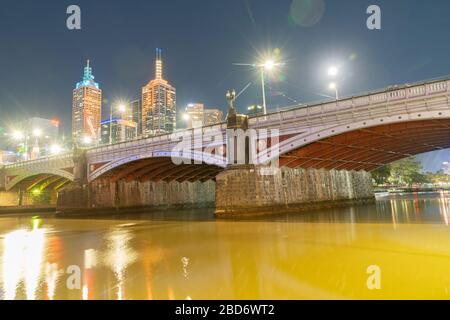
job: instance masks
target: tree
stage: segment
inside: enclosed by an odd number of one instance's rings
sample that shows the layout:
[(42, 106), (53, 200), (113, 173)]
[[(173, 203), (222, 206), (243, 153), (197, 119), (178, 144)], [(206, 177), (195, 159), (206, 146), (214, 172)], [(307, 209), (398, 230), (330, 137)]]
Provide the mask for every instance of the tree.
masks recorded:
[(421, 172), (422, 170), (422, 166), (420, 162), (414, 156), (409, 158), (403, 159), (390, 164), (390, 171), (391, 175), (389, 181), (395, 184), (405, 184), (410, 186), (414, 183), (423, 183), (427, 180), (425, 175)]
[(379, 185), (386, 184), (391, 174), (390, 166), (388, 165), (384, 165), (386, 166), (380, 167), (371, 172), (372, 176), (372, 177), (377, 185)]

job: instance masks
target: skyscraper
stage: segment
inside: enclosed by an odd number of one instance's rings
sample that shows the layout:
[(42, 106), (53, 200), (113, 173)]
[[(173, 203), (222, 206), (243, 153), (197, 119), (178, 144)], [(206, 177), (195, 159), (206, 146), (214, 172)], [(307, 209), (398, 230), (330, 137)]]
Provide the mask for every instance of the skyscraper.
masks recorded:
[(184, 118), (186, 122), (186, 127), (189, 128), (195, 128), (202, 127), (204, 124), (204, 105), (200, 103), (189, 103), (185, 109), (185, 116)]
[(109, 119), (102, 122), (101, 125), (102, 129), (101, 130), (101, 144), (113, 144), (132, 140), (136, 137), (137, 129), (137, 125), (134, 121), (118, 118), (110, 120)]
[(204, 112), (204, 126), (207, 126), (217, 124), (222, 122), (223, 120), (223, 111), (218, 109), (205, 109)]
[(130, 101), (129, 108), (131, 111), (131, 117), (132, 121), (136, 123), (137, 127), (137, 132), (136, 136), (139, 137), (142, 135), (142, 109), (141, 102), (138, 98), (137, 100)]
[(218, 109), (208, 109), (204, 107), (204, 104), (198, 103), (189, 103), (185, 109), (184, 117), (183, 117), (186, 123), (186, 128), (195, 128), (212, 125), (223, 122), (223, 112)]
[(142, 130), (143, 136), (150, 136), (173, 132), (176, 128), (176, 93), (175, 88), (170, 85), (162, 76), (163, 65), (161, 57), (161, 50), (156, 48), (155, 78), (142, 88)]
[(98, 84), (94, 81), (94, 77), (92, 74), (92, 69), (89, 64), (89, 60), (87, 60), (87, 64), (84, 70), (83, 80), (77, 83), (76, 87), (73, 91), (72, 125), (72, 135), (74, 144), (79, 144), (83, 143), (83, 140), (90, 140), (97, 143), (99, 138), (101, 121), (101, 114), (102, 92)]

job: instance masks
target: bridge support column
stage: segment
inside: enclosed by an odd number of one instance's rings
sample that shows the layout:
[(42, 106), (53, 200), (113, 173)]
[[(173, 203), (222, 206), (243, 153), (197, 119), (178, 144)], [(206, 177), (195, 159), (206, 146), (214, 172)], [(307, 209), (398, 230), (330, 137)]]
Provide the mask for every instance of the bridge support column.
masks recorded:
[(74, 181), (62, 190), (58, 192), (57, 205), (57, 210), (65, 210), (63, 211), (78, 210), (85, 209), (90, 207), (89, 198), (89, 186), (87, 178), (87, 165), (86, 154), (85, 150), (75, 149), (74, 152)]
[(284, 212), (295, 212), (321, 208), (342, 206), (352, 204), (374, 202), (374, 197), (372, 187), (372, 181), (370, 173), (363, 171), (343, 171), (329, 170), (281, 168), (275, 171), (273, 175), (266, 175), (257, 167), (233, 167), (219, 174), (216, 178), (216, 215), (270, 214)]

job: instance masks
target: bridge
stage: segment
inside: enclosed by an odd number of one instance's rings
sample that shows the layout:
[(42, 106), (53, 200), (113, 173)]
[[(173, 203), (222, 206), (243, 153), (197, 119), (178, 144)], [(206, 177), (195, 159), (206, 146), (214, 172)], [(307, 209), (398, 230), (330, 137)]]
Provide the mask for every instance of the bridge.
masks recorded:
[[(338, 100), (298, 106), (285, 110), (246, 119), (245, 131), (266, 132), (256, 137), (250, 157), (252, 165), (260, 166), (270, 161), (276, 161), (283, 170), (310, 170), (334, 172), (368, 172), (393, 161), (418, 154), (450, 147), (450, 77), (423, 82), (392, 87)], [(71, 182), (78, 181), (82, 184), (95, 186), (112, 184), (135, 183), (172, 184), (217, 182), (219, 177), (229, 170), (234, 164), (230, 159), (230, 123), (222, 123), (212, 126), (181, 131), (176, 133), (88, 149), (83, 154), (83, 160), (78, 168), (73, 154), (68, 154), (8, 165), (2, 169), (3, 177), (0, 186), (7, 190), (29, 190), (37, 187), (41, 189), (61, 190)], [(273, 137), (273, 131), (277, 136), (275, 143), (270, 141), (269, 136)], [(115, 195), (123, 192), (116, 185)], [(115, 201), (109, 199), (111, 205)], [(231, 201), (228, 196), (225, 201)], [(234, 193), (227, 189), (227, 193)]]

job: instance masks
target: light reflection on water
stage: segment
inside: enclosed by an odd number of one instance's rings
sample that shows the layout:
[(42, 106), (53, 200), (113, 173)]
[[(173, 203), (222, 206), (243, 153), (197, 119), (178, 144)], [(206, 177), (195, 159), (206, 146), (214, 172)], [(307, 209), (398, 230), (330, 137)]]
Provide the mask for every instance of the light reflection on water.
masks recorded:
[[(0, 218), (0, 299), (251, 299), (416, 298), (448, 298), (450, 286), (450, 264), (449, 195), (444, 192), (430, 194), (408, 194), (393, 196), (380, 196), (376, 204), (266, 217), (247, 218), (239, 220), (214, 220), (211, 210), (172, 211), (158, 213), (124, 216), (120, 219), (104, 218), (78, 219), (57, 219), (51, 216), (42, 216), (42, 226), (31, 223), (27, 217), (5, 216)], [(371, 264), (380, 266), (382, 274), (382, 290), (370, 290), (366, 287), (367, 269)], [(79, 287), (71, 290), (67, 286), (67, 281), (74, 274), (66, 272), (69, 266), (78, 266), (80, 271)]]

